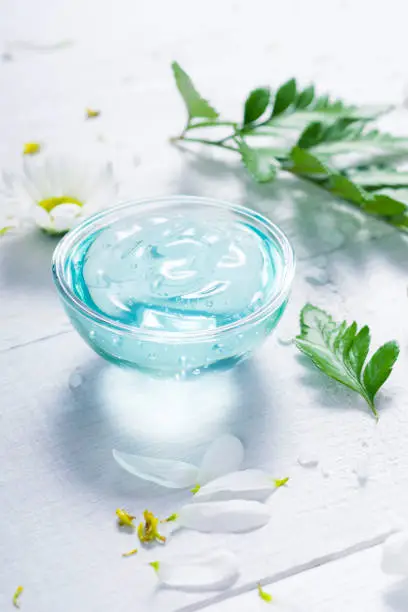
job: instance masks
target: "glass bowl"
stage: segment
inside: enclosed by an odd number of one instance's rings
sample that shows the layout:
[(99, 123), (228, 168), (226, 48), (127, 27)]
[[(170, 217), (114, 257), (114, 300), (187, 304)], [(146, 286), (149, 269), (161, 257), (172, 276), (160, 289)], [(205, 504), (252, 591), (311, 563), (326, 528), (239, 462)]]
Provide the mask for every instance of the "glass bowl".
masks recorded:
[[(211, 199), (189, 196), (172, 196), (124, 203), (90, 217), (61, 240), (53, 254), (53, 278), (64, 307), (73, 325), (85, 341), (102, 357), (119, 365), (128, 366), (160, 377), (183, 377), (231, 367), (249, 356), (263, 342), (276, 326), (285, 308), (294, 273), (294, 255), (288, 239), (280, 229), (263, 216), (245, 207)], [(144, 288), (160, 284), (162, 276), (154, 281), (157, 266), (183, 267), (184, 259), (175, 257), (166, 265), (166, 256), (158, 251), (183, 247), (183, 256), (205, 276), (205, 291), (215, 291), (217, 305), (226, 286), (234, 302), (247, 305), (238, 314), (217, 318), (208, 312), (202, 313), (202, 286), (194, 299), (171, 295), (175, 285), (192, 270), (171, 273), (170, 293), (161, 294), (160, 299), (153, 296), (150, 303)], [(257, 265), (267, 259), (272, 281), (262, 293), (263, 298), (246, 303), (246, 293), (257, 281)], [(152, 233), (160, 231), (160, 239), (172, 233), (172, 243), (152, 244)], [(144, 311), (137, 325), (127, 315), (137, 307)], [(197, 310), (183, 315), (180, 304)], [(183, 240), (176, 242), (174, 232), (179, 226)], [(265, 268), (260, 266), (259, 280), (264, 282)], [(232, 278), (220, 281), (213, 279), (230, 273)], [(139, 274), (136, 285), (131, 272), (132, 265), (135, 274)], [(116, 294), (112, 289), (112, 276), (115, 280)], [(147, 267), (143, 276), (140, 271), (140, 265)], [(94, 279), (93, 284), (84, 282), (87, 277)], [(191, 238), (197, 229), (200, 238)], [(174, 307), (179, 308), (174, 315), (169, 313)], [(129, 287), (139, 296), (135, 299)], [(245, 246), (250, 252), (240, 253)], [(114, 303), (120, 295), (119, 307)], [(214, 304), (208, 299), (205, 304)]]

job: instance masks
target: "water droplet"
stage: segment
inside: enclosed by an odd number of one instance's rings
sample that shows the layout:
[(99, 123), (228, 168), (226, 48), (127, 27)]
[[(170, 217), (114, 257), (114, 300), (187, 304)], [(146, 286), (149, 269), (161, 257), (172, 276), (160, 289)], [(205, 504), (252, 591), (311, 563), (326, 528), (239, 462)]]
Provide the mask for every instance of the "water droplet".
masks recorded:
[(157, 359), (157, 357), (156, 353), (149, 353), (148, 355), (148, 359), (151, 361), (153, 361)]
[(179, 356), (178, 362), (180, 365), (185, 366), (186, 361), (186, 357), (185, 356), (181, 356), (180, 358)]
[(82, 378), (81, 374), (77, 371), (73, 371), (75, 372), (72, 372), (69, 378), (69, 387), (73, 389), (78, 388), (82, 383)]
[(244, 336), (242, 333), (239, 333), (237, 336), (238, 340), (242, 340)]
[(214, 344), (212, 348), (215, 352), (220, 353), (224, 352), (223, 351), (223, 345), (221, 344)]
[(209, 308), (211, 308), (213, 305), (213, 301), (211, 300), (207, 300), (206, 302), (206, 306)]
[(200, 370), (201, 369), (197, 368), (193, 370), (192, 373), (192, 374), (196, 376), (200, 374)]
[(285, 338), (281, 337), (283, 338), (278, 338), (278, 343), (282, 345), (283, 346), (288, 346), (292, 344), (293, 342), (293, 338)]
[(307, 453), (303, 453), (299, 455), (297, 460), (299, 465), (306, 468), (314, 468), (318, 465), (319, 461), (318, 457), (315, 454), (311, 453), (305, 454)]
[(90, 339), (94, 339), (96, 336), (96, 332), (92, 330), (92, 331), (89, 332), (89, 337)]
[(370, 458), (368, 453), (364, 454), (358, 461), (356, 465), (353, 470), (357, 477), (360, 486), (365, 486), (369, 478)]
[(112, 340), (113, 345), (118, 346), (120, 346), (121, 345), (123, 340), (122, 339), (120, 336), (114, 336)]

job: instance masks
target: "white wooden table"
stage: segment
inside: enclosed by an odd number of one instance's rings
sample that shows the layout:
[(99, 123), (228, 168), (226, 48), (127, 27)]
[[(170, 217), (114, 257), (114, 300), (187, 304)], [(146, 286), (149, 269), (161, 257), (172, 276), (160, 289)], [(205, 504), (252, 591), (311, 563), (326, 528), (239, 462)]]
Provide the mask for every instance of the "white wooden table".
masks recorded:
[[(38, 233), (6, 237), (0, 241), (0, 610), (11, 610), (11, 597), (18, 583), (25, 587), (21, 605), (28, 612), (196, 611), (235, 612), (266, 609), (253, 587), (261, 579), (275, 597), (274, 610), (310, 612), (407, 612), (408, 583), (383, 575), (379, 567), (381, 544), (407, 513), (408, 499), (407, 289), (408, 243), (384, 224), (355, 217), (348, 208), (314, 188), (280, 179), (274, 186), (254, 186), (234, 159), (216, 165), (209, 151), (182, 153), (166, 141), (181, 128), (185, 113), (172, 81), (169, 64), (175, 58), (192, 74), (200, 90), (228, 114), (240, 113), (241, 102), (251, 87), (267, 82), (276, 84), (294, 75), (305, 83), (313, 79), (323, 89), (357, 102), (386, 102), (402, 104), (408, 79), (406, 12), (403, 1), (296, 0), (208, 1), (200, 5), (184, 0), (102, 2), (95, 0), (3, 0), (0, 6), (0, 44), (13, 58), (0, 62), (0, 161), (2, 169), (17, 170), (24, 141), (40, 140), (50, 154), (57, 149), (105, 156), (113, 160), (123, 198), (175, 193), (208, 195), (254, 206), (282, 226), (291, 237), (298, 256), (297, 276), (290, 305), (276, 334), (249, 364), (213, 381), (204, 378), (194, 383), (149, 383), (108, 366), (83, 344), (64, 316), (51, 282), (50, 257), (56, 241)], [(112, 459), (111, 448), (198, 460), (211, 439), (227, 430), (240, 436), (246, 446), (246, 466), (263, 467), (278, 477), (291, 476), (290, 485), (272, 498), (273, 518), (266, 528), (246, 535), (210, 535), (182, 532), (162, 549), (154, 548), (126, 561), (120, 557), (135, 541), (115, 529), (114, 510), (122, 506), (140, 513), (146, 506), (161, 515), (175, 511), (186, 496), (143, 483), (121, 470)], [(297, 334), (299, 310), (307, 300), (326, 308), (336, 315), (371, 325), (374, 345), (396, 337), (401, 344), (401, 357), (379, 400), (381, 416), (378, 426), (360, 399), (305, 365), (294, 347), (277, 342)], [(237, 553), (242, 574), (232, 589), (220, 593), (189, 593), (159, 589), (149, 562), (222, 546)], [(386, 124), (407, 134), (408, 114), (401, 108)], [(296, 463), (300, 453), (316, 453), (320, 461), (316, 469), (303, 469)], [(355, 471), (368, 454), (370, 479), (361, 487)], [(101, 108), (102, 116), (91, 122), (83, 119), (85, 106)], [(84, 382), (71, 390), (69, 377), (77, 368)], [(62, 48), (48, 51), (43, 47), (66, 40)]]

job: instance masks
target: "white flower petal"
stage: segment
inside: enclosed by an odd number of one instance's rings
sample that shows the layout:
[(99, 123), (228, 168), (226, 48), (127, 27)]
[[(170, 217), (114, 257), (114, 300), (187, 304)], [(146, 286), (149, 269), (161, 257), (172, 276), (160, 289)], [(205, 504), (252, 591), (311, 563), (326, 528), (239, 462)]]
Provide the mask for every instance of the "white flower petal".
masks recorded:
[(272, 478), (262, 470), (254, 469), (245, 470), (233, 472), (215, 480), (201, 487), (194, 497), (194, 502), (203, 502), (213, 500), (222, 501), (236, 499), (241, 499), (259, 501), (264, 501), (277, 489)]
[(87, 209), (94, 212), (114, 205), (117, 197), (118, 187), (113, 178), (112, 168), (109, 164), (100, 174), (97, 181), (94, 186), (94, 187), (87, 200)]
[(235, 582), (238, 576), (238, 564), (237, 559), (233, 553), (225, 550), (219, 550), (211, 553), (207, 556), (198, 555), (193, 557), (184, 557), (178, 561), (163, 561), (159, 562), (156, 572), (160, 582), (170, 587), (190, 590), (221, 590), (229, 587)]
[(185, 462), (144, 456), (125, 453), (113, 450), (113, 455), (118, 464), (127, 471), (135, 475), (144, 480), (150, 481), (168, 488), (185, 488), (193, 486), (197, 481), (198, 470), (196, 466)]
[(381, 565), (382, 569), (386, 574), (408, 576), (408, 532), (404, 530), (404, 532), (396, 534), (387, 539), (383, 546), (382, 555), (382, 561)]
[(55, 195), (62, 195), (59, 193), (54, 195), (53, 184), (53, 180), (49, 173), (49, 170), (46, 159), (38, 161), (36, 158), (28, 158), (27, 155), (23, 161), (24, 176), (25, 182), (31, 184), (31, 189), (35, 189), (37, 193), (41, 196), (41, 199), (46, 199), (54, 196)]
[(268, 507), (263, 504), (256, 501), (236, 500), (225, 501), (202, 503), (194, 503), (183, 506), (179, 512), (177, 523), (179, 526), (203, 532), (226, 533), (226, 532), (237, 533), (253, 530), (261, 527), (267, 524), (270, 518)]
[(63, 232), (67, 231), (71, 229), (80, 221), (81, 217), (82, 208), (75, 204), (61, 204), (52, 209), (50, 215), (52, 222), (54, 231), (59, 232)]
[(240, 440), (235, 436), (227, 434), (220, 437), (211, 444), (205, 454), (200, 467), (198, 475), (198, 482), (201, 486), (214, 479), (239, 469), (242, 464), (244, 457), (244, 449)]
[(52, 220), (49, 214), (46, 210), (39, 206), (35, 206), (33, 210), (33, 217), (36, 224), (40, 227), (46, 230), (53, 230), (53, 225)]

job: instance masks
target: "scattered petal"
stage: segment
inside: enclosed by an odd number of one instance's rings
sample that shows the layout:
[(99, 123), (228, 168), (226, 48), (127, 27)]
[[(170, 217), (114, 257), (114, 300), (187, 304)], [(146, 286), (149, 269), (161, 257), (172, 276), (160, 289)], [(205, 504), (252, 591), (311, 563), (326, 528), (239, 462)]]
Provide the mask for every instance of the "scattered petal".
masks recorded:
[(236, 437), (227, 433), (215, 440), (208, 448), (202, 460), (196, 481), (202, 485), (221, 476), (237, 470), (241, 467), (244, 457), (244, 449), (240, 440)]
[(191, 487), (197, 480), (198, 469), (194, 465), (184, 462), (131, 454), (121, 452), (113, 450), (113, 457), (122, 468), (144, 480), (150, 481), (168, 488), (184, 488)]
[(20, 607), (19, 600), (20, 597), (24, 590), (25, 589), (21, 586), (18, 586), (13, 596), (12, 601), (14, 607), (18, 608)]
[(297, 460), (300, 466), (302, 467), (309, 468), (313, 468), (317, 466), (319, 462), (318, 458), (315, 454), (312, 453), (308, 454), (300, 454)]
[(122, 557), (129, 557), (134, 555), (138, 553), (138, 549), (136, 548), (122, 554)]
[(134, 527), (133, 521), (134, 521), (136, 517), (129, 514), (129, 513), (122, 509), (117, 509), (116, 512), (117, 517), (119, 526), (123, 526)]
[(394, 575), (408, 576), (408, 532), (406, 531), (393, 535), (387, 539), (383, 546), (381, 567), (384, 573)]
[(157, 541), (164, 543), (167, 539), (158, 532), (158, 528), (160, 521), (151, 511), (145, 510), (143, 514), (144, 521), (139, 524), (137, 533), (141, 543), (145, 543)]
[(155, 570), (160, 582), (170, 587), (189, 590), (218, 590), (225, 589), (232, 585), (236, 580), (238, 576), (238, 563), (234, 554), (225, 550), (221, 550), (210, 553), (208, 556), (183, 557), (180, 561), (175, 560), (171, 562), (165, 561), (149, 563)]
[(203, 532), (225, 533), (229, 532), (234, 533), (249, 531), (260, 528), (268, 523), (270, 518), (268, 507), (258, 501), (236, 500), (231, 500), (227, 501), (213, 501), (206, 503), (194, 503), (186, 505), (180, 509), (178, 520), (178, 524), (182, 527)]
[(101, 112), (100, 110), (95, 110), (88, 108), (86, 108), (86, 118), (88, 119), (95, 118), (99, 116), (100, 116)]
[(276, 488), (274, 481), (263, 470), (253, 469), (232, 472), (201, 487), (194, 497), (194, 502), (215, 501), (223, 501), (235, 499), (242, 499), (260, 501), (264, 501), (273, 493)]
[(41, 146), (39, 143), (33, 142), (28, 142), (30, 143), (25, 143), (23, 149), (23, 154), (26, 155), (32, 155), (36, 154), (41, 151)]
[(274, 479), (273, 482), (274, 482), (276, 487), (279, 488), (286, 485), (289, 480), (289, 477), (286, 477), (282, 479)]
[(259, 597), (264, 601), (268, 603), (272, 602), (273, 599), (271, 595), (265, 591), (263, 589), (261, 584), (260, 583), (257, 585)]

